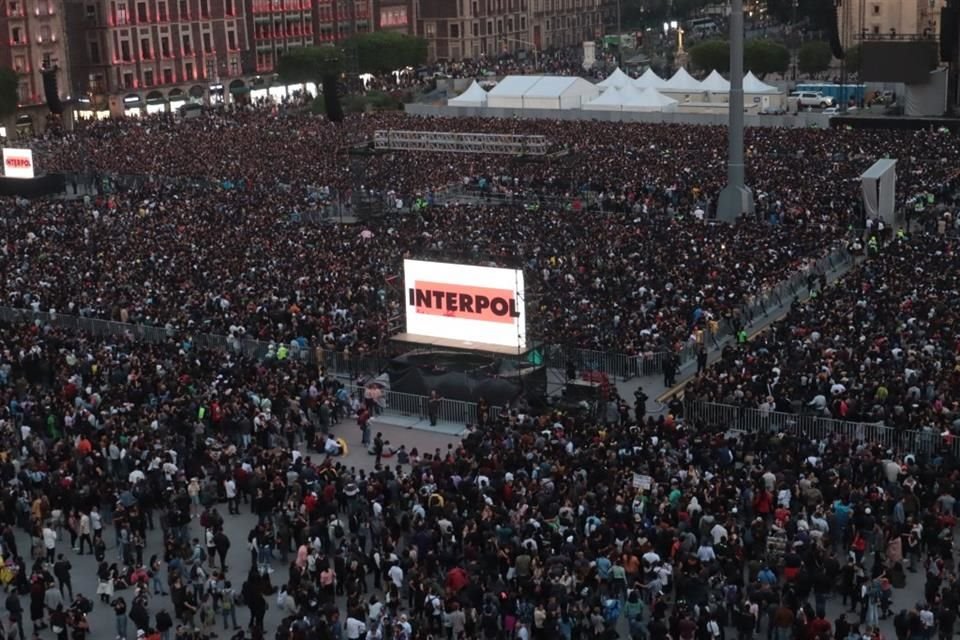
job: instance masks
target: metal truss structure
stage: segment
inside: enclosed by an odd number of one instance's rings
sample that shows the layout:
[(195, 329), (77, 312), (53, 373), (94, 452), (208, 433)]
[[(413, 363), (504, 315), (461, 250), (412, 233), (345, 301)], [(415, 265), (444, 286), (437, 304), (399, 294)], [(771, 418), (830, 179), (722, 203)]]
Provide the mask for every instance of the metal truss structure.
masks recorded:
[(494, 154), (518, 156), (546, 156), (549, 152), (549, 147), (546, 137), (541, 135), (488, 134), (474, 133), (460, 133), (431, 131), (379, 130), (374, 133), (373, 144), (376, 150), (391, 150), (460, 153)]

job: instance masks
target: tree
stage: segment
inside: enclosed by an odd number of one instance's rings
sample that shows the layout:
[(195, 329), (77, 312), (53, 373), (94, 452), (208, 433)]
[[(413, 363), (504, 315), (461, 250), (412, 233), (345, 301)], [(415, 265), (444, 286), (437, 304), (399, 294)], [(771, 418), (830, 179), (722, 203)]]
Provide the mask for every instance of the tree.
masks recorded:
[(673, 0), (672, 7), (673, 15), (682, 18), (687, 18), (691, 17), (711, 3), (709, 0)]
[(744, 68), (761, 78), (770, 73), (785, 73), (790, 65), (790, 54), (786, 46), (771, 40), (758, 39), (746, 41), (744, 49)]
[(724, 40), (709, 40), (696, 45), (689, 50), (690, 60), (695, 67), (703, 71), (708, 72), (714, 70), (723, 73), (729, 71), (730, 51), (728, 42)]
[(803, 44), (800, 48), (798, 54), (798, 68), (802, 73), (811, 75), (821, 73), (825, 71), (829, 68), (833, 58), (830, 46), (827, 42), (821, 41), (811, 41)]
[(282, 81), (287, 84), (296, 84), (306, 82), (317, 82), (326, 76), (339, 76), (342, 71), (343, 54), (338, 48), (330, 46), (312, 46), (292, 49), (283, 54), (279, 61), (277, 71)]
[(337, 93), (338, 79), (343, 69), (343, 54), (338, 48), (330, 46), (315, 46), (291, 49), (280, 58), (277, 71), (282, 81), (287, 84), (296, 84), (306, 82), (315, 82), (321, 84), (325, 111), (331, 121), (337, 123), (343, 121), (343, 113)]
[(426, 61), (429, 46), (425, 39), (395, 32), (381, 31), (371, 33), (357, 34), (344, 43), (344, 49), (356, 56), (358, 71), (362, 73), (383, 73), (407, 67), (418, 67)]
[(861, 45), (858, 44), (845, 49), (845, 61), (846, 69), (850, 72), (859, 71), (862, 59)]
[(0, 118), (7, 118), (15, 114), (18, 107), (19, 97), (18, 93), (19, 79), (18, 74), (13, 70), (9, 68), (0, 68)]

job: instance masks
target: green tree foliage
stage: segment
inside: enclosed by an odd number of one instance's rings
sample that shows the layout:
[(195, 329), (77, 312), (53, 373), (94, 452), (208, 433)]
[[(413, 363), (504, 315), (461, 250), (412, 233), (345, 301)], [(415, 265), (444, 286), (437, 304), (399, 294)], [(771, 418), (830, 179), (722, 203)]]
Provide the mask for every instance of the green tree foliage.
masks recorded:
[(13, 70), (9, 68), (0, 68), (0, 118), (6, 118), (11, 116), (16, 113), (18, 106), (18, 74)]
[(858, 44), (845, 49), (845, 64), (848, 71), (859, 71), (862, 60), (862, 54), (861, 45)]
[(705, 72), (716, 70), (721, 73), (725, 73), (729, 71), (730, 51), (728, 42), (724, 40), (709, 40), (700, 43), (691, 48), (689, 51), (690, 60), (695, 67)]
[(817, 74), (826, 71), (829, 67), (832, 61), (832, 54), (830, 46), (827, 42), (821, 41), (811, 41), (803, 44), (800, 48), (798, 54), (798, 67), (801, 72), (807, 74)]
[(338, 76), (342, 71), (343, 54), (338, 48), (330, 46), (312, 46), (293, 49), (287, 52), (280, 58), (277, 71), (284, 83), (291, 84), (306, 82), (316, 82), (325, 76), (331, 75)]
[(425, 39), (395, 32), (382, 31), (355, 35), (344, 43), (344, 48), (356, 56), (358, 71), (362, 73), (382, 73), (406, 67), (416, 67), (422, 65), (426, 60), (428, 52), (428, 45)]
[(747, 40), (744, 49), (744, 71), (751, 71), (756, 75), (761, 78), (770, 73), (785, 73), (790, 65), (790, 54), (788, 49), (783, 45), (775, 41), (763, 39)]
[(711, 4), (710, 0), (673, 0), (672, 5), (673, 15), (684, 19), (694, 17), (700, 11), (708, 5)]

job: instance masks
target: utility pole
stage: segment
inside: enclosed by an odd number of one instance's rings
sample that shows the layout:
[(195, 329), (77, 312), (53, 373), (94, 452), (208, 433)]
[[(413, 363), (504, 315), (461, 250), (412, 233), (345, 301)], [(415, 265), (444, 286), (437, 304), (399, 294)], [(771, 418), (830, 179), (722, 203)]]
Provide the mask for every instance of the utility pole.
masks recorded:
[(728, 183), (719, 196), (717, 203), (717, 219), (725, 222), (732, 223), (742, 216), (752, 214), (754, 210), (753, 194), (745, 185), (744, 142), (744, 105), (743, 82), (744, 27), (743, 0), (731, 0), (730, 29), (730, 83), (728, 141)]
[(622, 52), (622, 39), (621, 35), (622, 31), (621, 12), (621, 8), (622, 0), (616, 0), (616, 13), (617, 59), (618, 67), (622, 67), (623, 63)]
[[(950, 41), (948, 50), (950, 54), (948, 63), (947, 82), (947, 97), (946, 116), (951, 117), (956, 116), (956, 106), (960, 99), (958, 96), (958, 82), (958, 55), (960, 55), (960, 43), (955, 39), (952, 43)], [(960, 0), (947, 0), (946, 6), (948, 19), (957, 21), (960, 10)], [(942, 33), (948, 33), (953, 30), (943, 30), (943, 24), (941, 28)]]

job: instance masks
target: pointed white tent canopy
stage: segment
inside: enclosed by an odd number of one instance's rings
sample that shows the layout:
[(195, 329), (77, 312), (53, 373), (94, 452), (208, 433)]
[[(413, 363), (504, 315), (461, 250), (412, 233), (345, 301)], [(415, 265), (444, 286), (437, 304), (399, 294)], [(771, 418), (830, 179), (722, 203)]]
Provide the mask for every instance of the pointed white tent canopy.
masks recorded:
[(487, 106), (491, 108), (526, 109), (579, 109), (585, 103), (596, 97), (600, 90), (596, 85), (580, 77), (564, 76), (528, 76), (512, 75), (504, 78), (487, 94)]
[(633, 86), (640, 90), (648, 88), (659, 89), (665, 87), (666, 81), (655, 73), (652, 68), (648, 68), (640, 77), (633, 81)]
[(648, 88), (638, 92), (629, 100), (624, 102), (623, 107), (623, 111), (643, 111), (652, 112), (675, 111), (678, 105), (678, 101), (660, 93), (656, 89)]
[(743, 80), (743, 90), (745, 94), (781, 93), (777, 87), (765, 83), (760, 80), (750, 71), (748, 71)]
[(668, 92), (682, 92), (686, 93), (700, 91), (701, 89), (701, 84), (687, 72), (685, 68), (680, 67), (676, 72), (665, 84), (660, 90)]
[(730, 82), (725, 79), (715, 70), (713, 70), (710, 75), (701, 82), (701, 90), (719, 93), (730, 92)]
[(632, 79), (618, 67), (606, 78), (596, 85), (602, 89), (615, 88), (619, 89), (632, 83)]
[(487, 99), (487, 92), (474, 80), (469, 88), (457, 97), (448, 100), (448, 106), (475, 107), (482, 107), (486, 105)]
[(632, 85), (625, 86), (619, 90), (623, 103), (626, 104), (636, 100), (643, 94), (643, 90), (639, 89)]
[(616, 87), (611, 87), (582, 107), (585, 110), (614, 111), (622, 111), (623, 98), (621, 94), (621, 90)]

